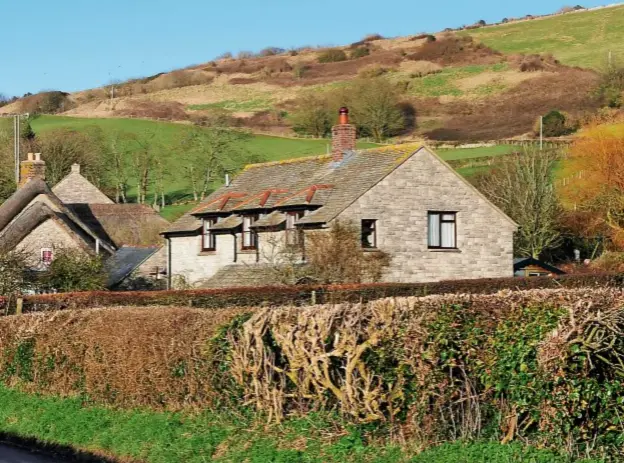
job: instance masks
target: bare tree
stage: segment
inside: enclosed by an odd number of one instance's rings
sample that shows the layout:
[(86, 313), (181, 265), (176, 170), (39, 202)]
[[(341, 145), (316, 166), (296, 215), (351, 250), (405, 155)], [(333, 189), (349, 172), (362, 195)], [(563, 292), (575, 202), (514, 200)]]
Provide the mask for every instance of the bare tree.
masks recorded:
[(118, 203), (127, 203), (128, 173), (128, 163), (129, 153), (126, 147), (123, 134), (117, 132), (108, 142), (108, 149), (104, 152), (106, 153), (107, 161), (105, 165), (108, 173), (109, 181), (115, 186), (115, 201)]
[(246, 151), (242, 142), (250, 136), (244, 132), (218, 126), (210, 127), (192, 127), (181, 142), (182, 164), (189, 180), (193, 195), (195, 200), (201, 200), (208, 194), (214, 182), (226, 173), (230, 173), (240, 169), (241, 165), (247, 162), (255, 162), (261, 159)]
[(137, 188), (137, 202), (143, 205), (146, 201), (147, 193), (149, 185), (152, 179), (153, 170), (157, 153), (159, 147), (155, 138), (155, 133), (147, 131), (140, 134), (131, 136), (132, 144), (134, 144), (133, 155), (133, 165)]
[(59, 129), (48, 131), (36, 138), (34, 142), (37, 149), (43, 153), (46, 164), (46, 180), (52, 185), (57, 183), (70, 172), (72, 163), (81, 164), (84, 168), (82, 172), (97, 185), (101, 185), (103, 173), (103, 160), (101, 155), (105, 150), (105, 140), (102, 130), (98, 127), (92, 126), (79, 131), (68, 129)]
[(556, 248), (561, 242), (559, 223), (561, 209), (553, 182), (553, 171), (560, 154), (556, 151), (542, 151), (535, 149), (528, 149), (521, 154), (508, 156), (502, 160), (497, 168), (477, 180), (476, 185), (487, 197), (510, 217), (520, 225), (516, 235), (514, 245), (517, 255), (528, 255), (537, 258), (546, 250)]

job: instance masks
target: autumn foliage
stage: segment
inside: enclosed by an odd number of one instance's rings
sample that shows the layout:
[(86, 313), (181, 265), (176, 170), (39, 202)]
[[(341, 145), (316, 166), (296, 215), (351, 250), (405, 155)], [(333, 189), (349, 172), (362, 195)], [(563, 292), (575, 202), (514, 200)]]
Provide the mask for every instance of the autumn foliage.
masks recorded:
[(580, 222), (582, 232), (595, 235), (599, 234), (605, 237), (614, 249), (624, 249), (624, 124), (602, 126), (595, 125), (588, 128), (570, 148), (567, 169), (575, 175), (575, 180), (562, 188), (562, 194), (578, 213), (585, 216)]

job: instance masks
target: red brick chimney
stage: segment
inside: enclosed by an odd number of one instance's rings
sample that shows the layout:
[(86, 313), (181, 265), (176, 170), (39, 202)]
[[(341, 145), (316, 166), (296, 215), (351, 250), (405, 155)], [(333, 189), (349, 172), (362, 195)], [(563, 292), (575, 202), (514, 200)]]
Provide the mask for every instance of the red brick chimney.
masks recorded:
[(339, 113), (339, 123), (332, 128), (332, 157), (334, 162), (338, 162), (342, 161), (345, 151), (351, 150), (355, 150), (356, 146), (356, 127), (349, 123), (349, 110), (345, 107), (341, 107)]

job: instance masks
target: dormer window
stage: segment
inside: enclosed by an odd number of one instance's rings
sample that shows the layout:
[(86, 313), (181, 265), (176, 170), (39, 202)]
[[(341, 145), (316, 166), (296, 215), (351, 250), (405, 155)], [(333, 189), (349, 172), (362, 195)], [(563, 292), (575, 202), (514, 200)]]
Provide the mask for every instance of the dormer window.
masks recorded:
[(291, 211), (286, 214), (286, 243), (293, 246), (300, 245), (302, 242), (303, 235), (302, 234), (302, 230), (297, 229), (295, 225), (297, 221), (305, 216), (305, 211)]
[(243, 216), (243, 228), (242, 235), (243, 233), (242, 248), (244, 250), (257, 250), (257, 234), (251, 227), (258, 219), (259, 216), (256, 214), (251, 214)]
[(207, 218), (203, 220), (202, 235), (202, 251), (216, 251), (216, 237), (212, 231), (212, 227), (217, 223), (217, 218)]

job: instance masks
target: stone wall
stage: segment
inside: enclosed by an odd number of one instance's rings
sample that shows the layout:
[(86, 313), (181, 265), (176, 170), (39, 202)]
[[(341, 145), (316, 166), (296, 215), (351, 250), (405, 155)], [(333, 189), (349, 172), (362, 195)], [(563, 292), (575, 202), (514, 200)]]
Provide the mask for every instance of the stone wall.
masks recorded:
[[(500, 213), (471, 186), (434, 155), (422, 149), (351, 205), (338, 218), (352, 221), (359, 225), (362, 219), (377, 219), (377, 247), (391, 255), (392, 262), (384, 278), (387, 282), (423, 282), (440, 280), (513, 276), (513, 234), (516, 227)], [(225, 234), (217, 235), (217, 251), (201, 253), (201, 236), (172, 238), (172, 263), (171, 274), (175, 283), (176, 275), (184, 276), (185, 281), (194, 285), (200, 285), (212, 277), (222, 268), (233, 264), (248, 265), (279, 261), (277, 255), (285, 237), (285, 232), (259, 233), (259, 251), (244, 251), (240, 250), (241, 234), (237, 235), (237, 252), (234, 251), (234, 236)], [(428, 211), (451, 211), (457, 213), (457, 250), (428, 250)]]
[[(353, 220), (359, 227), (362, 219), (377, 219), (377, 247), (391, 256), (392, 262), (383, 279), (388, 282), (423, 282), (440, 280), (513, 276), (513, 234), (516, 228), (470, 185), (451, 170), (438, 157), (422, 149), (361, 197), (338, 217), (344, 220)], [(428, 211), (441, 211), (456, 212), (457, 250), (428, 250)]]
[(24, 251), (30, 255), (29, 265), (38, 265), (41, 261), (41, 249), (48, 248), (53, 250), (68, 249), (79, 249), (80, 247), (72, 234), (63, 226), (52, 219), (48, 219), (30, 232), (15, 248), (18, 251)]

